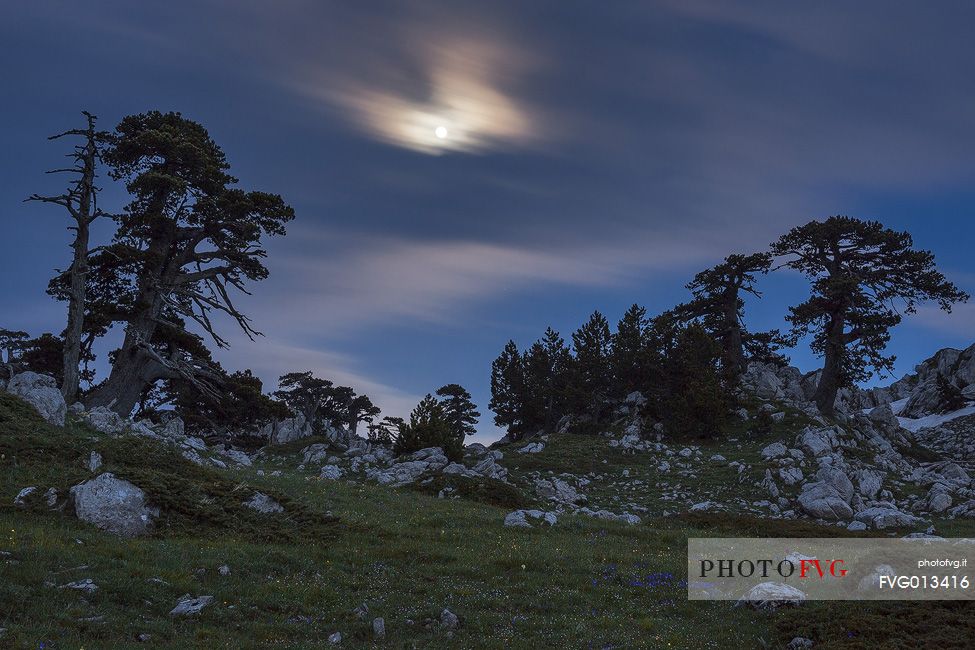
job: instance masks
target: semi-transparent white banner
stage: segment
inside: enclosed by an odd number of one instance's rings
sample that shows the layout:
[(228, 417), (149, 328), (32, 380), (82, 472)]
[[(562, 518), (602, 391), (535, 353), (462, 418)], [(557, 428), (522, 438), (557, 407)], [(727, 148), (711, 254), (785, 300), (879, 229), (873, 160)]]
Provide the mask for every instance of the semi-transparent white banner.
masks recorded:
[(909, 538), (898, 539), (846, 538), (689, 538), (688, 543), (688, 598), (692, 600), (734, 600), (776, 602), (811, 600), (975, 600), (975, 539)]

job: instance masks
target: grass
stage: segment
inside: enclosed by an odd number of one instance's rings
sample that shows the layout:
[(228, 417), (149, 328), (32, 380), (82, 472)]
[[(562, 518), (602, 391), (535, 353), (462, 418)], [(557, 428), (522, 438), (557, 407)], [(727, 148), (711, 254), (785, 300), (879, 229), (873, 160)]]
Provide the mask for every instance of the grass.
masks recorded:
[[(875, 647), (842, 644), (879, 637), (900, 610), (846, 603), (815, 604), (770, 614), (719, 602), (688, 602), (683, 584), (687, 536), (844, 535), (847, 531), (805, 522), (781, 522), (712, 512), (663, 518), (650, 515), (638, 527), (563, 514), (554, 528), (515, 529), (502, 527), (503, 516), (517, 505), (533, 502), (526, 484), (528, 472), (592, 472), (619, 477), (624, 468), (652, 482), (655, 470), (645, 459), (608, 448), (606, 439), (581, 436), (553, 437), (541, 454), (504, 453), (516, 486), (443, 477), (421, 487), (393, 489), (351, 481), (321, 481), (313, 471), (296, 472), (301, 444), (277, 451), (253, 467), (222, 471), (200, 468), (148, 440), (107, 438), (75, 423), (61, 430), (45, 425), (19, 401), (0, 394), (0, 617), (0, 647), (121, 648), (143, 646), (180, 648), (326, 648), (329, 634), (342, 631), (344, 647), (433, 648), (777, 648), (797, 634), (812, 636), (820, 647)], [(63, 514), (41, 508), (27, 513), (9, 505), (24, 485), (67, 487), (90, 476), (83, 462), (93, 447), (105, 456), (106, 469), (140, 484), (163, 509), (162, 525), (150, 537), (121, 541)], [(917, 616), (896, 622), (896, 632), (924, 641), (945, 638), (926, 623), (971, 615), (972, 609), (924, 605), (933, 612), (928, 620)], [(285, 503), (290, 516), (258, 519), (239, 508), (238, 494), (257, 489)], [(167, 615), (183, 593), (216, 597), (198, 618), (175, 620)], [(434, 623), (445, 606), (462, 618), (460, 627), (451, 635)], [(100, 588), (90, 596), (59, 586), (90, 577)], [(387, 639), (373, 640), (370, 622), (375, 615), (385, 618)], [(462, 499), (437, 499), (435, 493), (452, 486)], [(727, 468), (715, 467), (704, 480), (719, 484)], [(594, 498), (609, 499), (610, 485), (593, 485)], [(370, 615), (361, 621), (351, 610), (365, 601)], [(649, 503), (656, 495), (649, 485), (643, 498)], [(225, 563), (232, 571), (227, 577), (216, 570)], [(958, 634), (972, 632), (961, 622)], [(951, 522), (963, 534), (965, 523)], [(136, 640), (150, 634), (148, 645)]]

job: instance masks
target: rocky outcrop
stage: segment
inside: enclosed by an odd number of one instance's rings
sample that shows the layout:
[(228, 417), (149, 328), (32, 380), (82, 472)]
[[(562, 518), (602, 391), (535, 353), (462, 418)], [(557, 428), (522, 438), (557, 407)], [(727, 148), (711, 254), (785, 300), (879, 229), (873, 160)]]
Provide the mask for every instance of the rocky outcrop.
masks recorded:
[(58, 426), (64, 426), (67, 410), (67, 406), (54, 378), (49, 376), (31, 372), (25, 372), (12, 376), (6, 387), (6, 391), (22, 399), (34, 407), (43, 418), (51, 424)]
[(504, 526), (529, 528), (533, 527), (531, 522), (553, 526), (557, 523), (557, 515), (552, 512), (548, 512), (537, 510), (517, 510), (506, 515), (504, 522)]
[(266, 439), (271, 444), (283, 444), (311, 436), (313, 432), (311, 425), (301, 413), (295, 416), (296, 417), (275, 421), (266, 425), (261, 430), (260, 435)]
[(159, 509), (148, 505), (146, 494), (138, 487), (109, 473), (104, 473), (93, 479), (72, 487), (70, 491), (76, 516), (81, 520), (90, 523), (107, 532), (123, 537), (134, 537), (148, 532), (154, 520), (159, 514)]

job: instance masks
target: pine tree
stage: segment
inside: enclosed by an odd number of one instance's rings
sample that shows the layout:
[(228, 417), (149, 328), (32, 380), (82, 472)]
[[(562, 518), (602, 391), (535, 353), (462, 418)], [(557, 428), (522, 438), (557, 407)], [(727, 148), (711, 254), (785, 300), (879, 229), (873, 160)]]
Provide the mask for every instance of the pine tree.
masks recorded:
[(599, 423), (610, 395), (612, 374), (611, 376), (610, 358), (612, 339), (608, 322), (602, 314), (596, 311), (583, 326), (572, 335), (574, 355), (572, 367), (571, 386), (572, 402), (577, 413), (588, 415), (593, 423)]
[(245, 315), (237, 309), (231, 294), (267, 277), (263, 237), (283, 234), (295, 212), (277, 195), (238, 189), (224, 154), (202, 126), (175, 113), (150, 112), (124, 118), (116, 128), (109, 147), (101, 154), (114, 179), (124, 181), (132, 200), (114, 217), (119, 226), (112, 243), (88, 261), (94, 275), (112, 277), (126, 295), (115, 295), (115, 304), (125, 306), (99, 315), (115, 323), (125, 323), (125, 334), (107, 379), (95, 387), (85, 399), (89, 407), (106, 406), (127, 417), (148, 385), (177, 376), (193, 381), (197, 368), (178, 353), (161, 357), (149, 344), (156, 330), (168, 322), (167, 311), (193, 322), (219, 346), (228, 345), (217, 329), (216, 313), (221, 313), (251, 337), (259, 335)]
[(514, 341), (509, 340), (499, 357), (492, 363), (491, 384), (491, 399), (488, 407), (495, 413), (494, 421), (496, 425), (507, 428), (512, 437), (517, 439), (524, 435), (525, 371), (522, 357)]
[(307, 422), (314, 424), (319, 420), (319, 414), (326, 401), (333, 392), (333, 384), (329, 380), (317, 378), (310, 371), (287, 373), (279, 378), (279, 389), (273, 393), (274, 397), (287, 405), (294, 413), (303, 415)]
[(633, 304), (625, 313), (618, 323), (617, 332), (613, 335), (611, 361), (614, 388), (613, 393), (616, 398), (622, 398), (634, 391), (644, 391), (646, 386), (650, 383), (655, 363), (654, 355), (649, 338), (650, 322), (643, 307)]
[(380, 414), (381, 410), (373, 404), (368, 396), (364, 395), (358, 395), (349, 400), (346, 407), (346, 420), (353, 435), (356, 435), (358, 423), (363, 422), (371, 423), (375, 417)]
[(743, 324), (744, 293), (758, 297), (762, 296), (756, 287), (756, 274), (767, 273), (772, 263), (772, 255), (767, 252), (748, 255), (734, 254), (729, 256), (721, 263), (697, 274), (687, 286), (694, 296), (691, 302), (678, 308), (685, 319), (699, 319), (710, 335), (721, 343), (723, 365), (729, 378), (737, 379), (745, 369), (745, 350), (749, 335)]
[(539, 430), (552, 431), (558, 420), (566, 411), (567, 386), (572, 359), (569, 349), (557, 331), (548, 327), (542, 340), (537, 341), (525, 351), (522, 358), (525, 380), (525, 392), (523, 409), (526, 433), (532, 433)]
[(838, 389), (869, 378), (871, 371), (892, 372), (894, 357), (883, 355), (892, 328), (902, 320), (898, 305), (907, 313), (913, 313), (919, 301), (936, 301), (941, 309), (949, 312), (953, 304), (967, 300), (969, 296), (945, 278), (935, 267), (933, 253), (914, 249), (911, 234), (889, 230), (877, 221), (866, 221), (844, 216), (833, 216), (822, 222), (814, 221), (793, 229), (772, 245), (772, 253), (786, 259), (785, 265), (804, 274), (812, 283), (812, 295), (804, 302), (791, 308), (787, 320), (792, 324), (794, 337), (813, 333), (812, 349), (824, 358), (824, 365), (814, 399), (821, 413), (832, 415)]
[(455, 434), (462, 442), (467, 436), (476, 433), (476, 425), (480, 414), (472, 401), (470, 393), (458, 384), (448, 384), (439, 388), (435, 394), (441, 398), (441, 404), (447, 420), (450, 424)]
[(398, 455), (432, 447), (440, 447), (451, 461), (459, 461), (463, 456), (463, 440), (456, 435), (448, 420), (440, 402), (428, 393), (411, 413), (410, 422), (404, 425), (394, 444), (394, 450)]
[(667, 355), (664, 364), (663, 381), (666, 393), (661, 397), (661, 412), (666, 430), (673, 434), (686, 436), (713, 437), (727, 421), (733, 401), (723, 382), (719, 365), (721, 348), (699, 323), (691, 323), (677, 333), (674, 345)]

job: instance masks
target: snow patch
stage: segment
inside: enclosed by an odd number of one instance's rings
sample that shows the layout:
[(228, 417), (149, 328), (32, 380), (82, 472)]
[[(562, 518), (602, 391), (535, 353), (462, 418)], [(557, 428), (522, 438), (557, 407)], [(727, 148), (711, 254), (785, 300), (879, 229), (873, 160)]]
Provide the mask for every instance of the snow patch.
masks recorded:
[[(902, 427), (912, 432), (916, 432), (924, 428), (930, 428), (939, 426), (948, 421), (965, 416), (975, 414), (975, 405), (971, 405), (958, 410), (942, 414), (934, 414), (915, 419), (902, 417), (897, 418)], [(906, 402), (906, 400), (899, 400), (899, 402)], [(899, 407), (895, 412), (899, 412)]]

